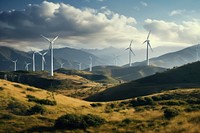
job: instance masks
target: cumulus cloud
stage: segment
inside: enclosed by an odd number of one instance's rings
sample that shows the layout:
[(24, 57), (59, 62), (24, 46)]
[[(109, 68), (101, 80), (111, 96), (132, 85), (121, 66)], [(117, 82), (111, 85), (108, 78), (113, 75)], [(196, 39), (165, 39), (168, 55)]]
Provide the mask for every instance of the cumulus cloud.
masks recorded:
[(167, 42), (173, 42), (186, 43), (190, 43), (190, 44), (199, 42), (200, 38), (200, 20), (195, 19), (188, 21), (183, 21), (182, 23), (178, 24), (174, 22), (169, 22), (161, 20), (156, 20), (149, 19), (145, 20), (145, 26), (144, 24), (145, 29), (149, 30), (153, 30), (151, 31), (158, 36), (159, 36), (160, 41)]
[(40, 34), (43, 34), (49, 37), (54, 37), (59, 34), (60, 36), (59, 43), (62, 44), (78, 45), (81, 47), (91, 47), (95, 44), (100, 46), (103, 45), (110, 45), (114, 43), (120, 45), (120, 43), (124, 43), (125, 40), (129, 41), (133, 36), (133, 34), (138, 32), (135, 26), (137, 23), (135, 19), (131, 17), (129, 17), (110, 11), (107, 7), (103, 7), (99, 10), (88, 8), (80, 9), (72, 6), (68, 4), (60, 3), (55, 3), (44, 1), (40, 4), (28, 5), (25, 10), (21, 11), (4, 11), (0, 13), (0, 39), (5, 42), (9, 40), (22, 41), (29, 42), (37, 40), (40, 41), (41, 39)]

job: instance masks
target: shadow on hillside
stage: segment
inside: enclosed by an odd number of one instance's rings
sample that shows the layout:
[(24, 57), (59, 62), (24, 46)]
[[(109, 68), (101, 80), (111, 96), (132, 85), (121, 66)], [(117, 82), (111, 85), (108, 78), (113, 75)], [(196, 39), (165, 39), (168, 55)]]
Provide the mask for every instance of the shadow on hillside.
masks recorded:
[(43, 126), (35, 126), (33, 127), (22, 131), (19, 133), (30, 132), (53, 132), (57, 130), (53, 127)]

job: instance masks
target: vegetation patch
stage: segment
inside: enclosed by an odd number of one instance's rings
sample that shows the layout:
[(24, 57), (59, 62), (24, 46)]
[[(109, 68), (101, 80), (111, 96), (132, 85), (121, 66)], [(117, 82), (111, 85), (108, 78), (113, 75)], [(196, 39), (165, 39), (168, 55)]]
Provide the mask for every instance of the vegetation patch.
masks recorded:
[(38, 90), (34, 89), (30, 87), (26, 88), (27, 91), (35, 92), (40, 90)]
[(134, 99), (130, 102), (133, 107), (139, 106), (150, 105), (155, 105), (155, 103), (151, 97), (147, 97), (143, 98), (141, 97), (136, 98), (138, 99)]
[(10, 110), (13, 114), (20, 115), (26, 115), (26, 110), (27, 112), (28, 107), (22, 103), (17, 101), (17, 100), (13, 101), (12, 101), (8, 104), (7, 109)]
[(0, 91), (4, 90), (4, 87), (0, 87)]
[(48, 99), (42, 99), (36, 98), (36, 97), (31, 95), (27, 95), (28, 101), (30, 102), (34, 102), (39, 104), (50, 105), (52, 106), (57, 104), (57, 103), (54, 99), (53, 101)]
[(90, 104), (92, 107), (101, 107), (103, 105), (100, 103), (94, 103)]
[(164, 111), (164, 117), (167, 119), (171, 119), (175, 117), (180, 114), (180, 111), (178, 109), (174, 108), (166, 108)]
[(102, 118), (96, 115), (89, 114), (87, 115), (81, 115), (71, 114), (67, 114), (65, 115), (64, 115), (58, 118), (55, 122), (55, 128), (60, 129), (67, 129), (71, 130), (76, 129), (85, 129), (89, 127), (94, 127), (99, 126), (105, 123), (105, 119)]
[(40, 114), (44, 114), (46, 110), (45, 109), (42, 105), (40, 105), (36, 104), (36, 105), (27, 110), (27, 115)]
[(18, 84), (13, 84), (14, 87), (18, 88), (22, 88), (22, 86)]

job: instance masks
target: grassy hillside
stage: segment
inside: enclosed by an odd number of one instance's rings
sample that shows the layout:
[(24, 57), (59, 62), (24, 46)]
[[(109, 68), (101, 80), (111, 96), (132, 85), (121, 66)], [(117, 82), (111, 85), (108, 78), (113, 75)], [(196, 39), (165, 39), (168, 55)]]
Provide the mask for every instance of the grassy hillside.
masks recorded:
[(102, 92), (96, 94), (85, 99), (92, 101), (103, 101), (118, 100), (130, 98), (134, 97), (147, 95), (163, 91), (163, 90), (167, 90), (181, 88), (185, 88), (200, 87), (200, 72), (199, 70), (200, 66), (200, 62), (196, 62), (191, 64), (185, 65), (181, 67), (175, 68), (172, 69), (161, 73), (157, 73), (154, 75), (140, 79), (127, 83), (111, 88), (108, 89)]
[[(200, 89), (196, 89), (169, 91), (154, 95), (143, 97), (139, 97), (136, 99), (130, 99), (122, 101), (109, 102), (105, 103), (92, 103), (67, 97), (60, 94), (50, 92), (36, 88), (4, 80), (0, 80), (0, 132), (93, 132), (135, 132), (139, 133), (146, 132), (158, 132), (169, 133), (192, 132), (199, 133), (200, 117)], [(74, 120), (68, 118), (68, 122), (72, 122), (77, 125), (81, 123), (75, 120), (80, 120), (81, 116), (85, 115), (89, 116), (86, 122), (89, 121), (90, 126), (83, 128), (77, 128), (72, 129), (66, 128), (59, 128), (54, 126), (60, 116), (66, 115), (73, 116)], [(104, 122), (100, 124), (97, 123), (99, 118), (104, 120)], [(56, 104), (52, 105), (48, 104), (54, 101)], [(96, 124), (96, 126), (92, 125)]]
[[(2, 72), (1, 70), (0, 74), (0, 78), (2, 79), (6, 79), (10, 81), (21, 83), (40, 88), (51, 91), (56, 91), (54, 92), (60, 93), (65, 95), (82, 99), (100, 91), (103, 90), (109, 86), (110, 88), (110, 85), (94, 82), (87, 79), (78, 75), (78, 73), (76, 74), (71, 74), (55, 73), (55, 75), (54, 77), (50, 77), (47, 72), (29, 72), (25, 71), (7, 72)], [(88, 73), (83, 71), (79, 71), (79, 75), (81, 72), (81, 75), (87, 75)], [(102, 79), (104, 80), (108, 79), (106, 78), (107, 79)]]

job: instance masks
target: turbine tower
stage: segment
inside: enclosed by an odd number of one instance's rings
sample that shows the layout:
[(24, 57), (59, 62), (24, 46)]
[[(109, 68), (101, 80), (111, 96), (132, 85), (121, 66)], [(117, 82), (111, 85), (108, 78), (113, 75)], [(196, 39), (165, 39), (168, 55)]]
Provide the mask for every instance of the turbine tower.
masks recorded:
[(124, 50), (129, 50), (129, 66), (131, 67), (132, 66), (131, 59), (131, 55), (132, 53), (135, 57), (135, 54), (132, 49), (131, 47), (133, 40), (131, 40), (129, 47)]
[(79, 63), (78, 66), (79, 66), (79, 70), (82, 70), (81, 65), (82, 67), (82, 63)]
[(150, 46), (150, 48), (153, 53), (153, 50), (150, 44), (150, 42), (149, 37), (151, 32), (150, 30), (146, 40), (142, 43), (144, 44), (145, 42), (147, 45), (147, 51), (146, 56), (147, 66), (149, 66), (149, 50), (148, 50)]
[(35, 54), (39, 52), (31, 50), (33, 52), (32, 59), (33, 70), (35, 73)]
[(25, 69), (28, 71), (29, 70), (28, 67), (31, 63), (26, 63), (25, 61)]
[(46, 52), (42, 54), (41, 52), (37, 52), (41, 55), (42, 59), (42, 64), (41, 62), (42, 66), (42, 71), (44, 71), (44, 65), (46, 61), (45, 62), (45, 57), (44, 57), (48, 52), (47, 50)]
[(53, 39), (52, 41), (48, 38), (42, 35), (41, 35), (43, 38), (47, 40), (50, 44), (49, 48), (50, 46), (50, 49), (51, 53), (50, 51), (51, 57), (51, 67), (50, 76), (53, 76), (54, 75), (53, 70), (53, 46), (54, 42), (58, 39), (58, 36)]
[(119, 59), (119, 55), (114, 55), (114, 63), (116, 67), (117, 65), (117, 60)]
[(92, 70), (92, 65), (93, 67), (92, 61), (92, 57), (91, 56), (89, 57), (90, 61), (89, 71), (91, 72)]
[(199, 61), (199, 44), (197, 44), (196, 49), (196, 61)]
[(16, 71), (16, 64), (18, 60), (11, 60), (14, 64), (14, 71)]

